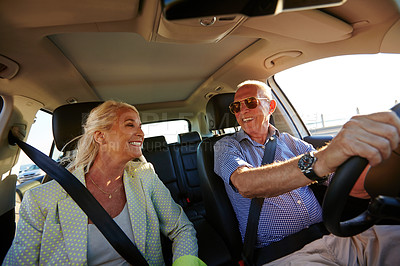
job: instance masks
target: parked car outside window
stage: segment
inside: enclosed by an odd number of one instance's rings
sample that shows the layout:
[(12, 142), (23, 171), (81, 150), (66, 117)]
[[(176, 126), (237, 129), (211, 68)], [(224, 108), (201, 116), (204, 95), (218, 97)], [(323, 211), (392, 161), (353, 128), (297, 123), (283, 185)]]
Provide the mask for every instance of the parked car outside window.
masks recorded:
[(34, 179), (42, 181), (40, 180), (45, 176), (45, 172), (36, 165), (34, 163), (27, 168), (23, 170), (21, 170), (18, 176), (18, 181), (21, 183)]

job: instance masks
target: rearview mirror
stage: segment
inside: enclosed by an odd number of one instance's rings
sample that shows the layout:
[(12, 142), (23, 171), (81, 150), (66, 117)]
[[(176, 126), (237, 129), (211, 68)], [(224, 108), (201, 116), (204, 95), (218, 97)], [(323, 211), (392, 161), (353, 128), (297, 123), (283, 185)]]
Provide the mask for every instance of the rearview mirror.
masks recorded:
[(162, 1), (164, 17), (168, 20), (174, 20), (196, 18), (208, 17), (212, 16), (231, 15), (241, 14), (249, 17), (256, 16), (274, 15), (283, 12), (298, 10), (322, 8), (340, 5), (344, 3), (347, 0), (160, 0)]

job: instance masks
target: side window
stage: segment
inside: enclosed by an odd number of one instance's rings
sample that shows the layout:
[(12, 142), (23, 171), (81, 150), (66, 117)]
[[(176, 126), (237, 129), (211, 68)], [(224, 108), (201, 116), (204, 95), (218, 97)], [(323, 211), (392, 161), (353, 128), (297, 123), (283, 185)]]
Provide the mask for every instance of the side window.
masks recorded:
[[(52, 115), (46, 112), (39, 110), (36, 115), (35, 120), (31, 127), (27, 140), (27, 143), (31, 145), (47, 155), (50, 154), (52, 144), (53, 140), (52, 127)], [(18, 175), (18, 181), (21, 183), (29, 180), (33, 178), (37, 178), (39, 179), (44, 176), (44, 172), (39, 169), (25, 154), (21, 149), (19, 159), (17, 163), (13, 168), (11, 172), (14, 174)]]
[(400, 101), (399, 78), (398, 71), (400, 63), (400, 54), (375, 54), (373, 55), (354, 55), (334, 57), (315, 61), (283, 71), (275, 75), (275, 81), (288, 98), (312, 135), (336, 135), (344, 123), (355, 115), (387, 110)]
[(190, 131), (190, 125), (188, 121), (186, 120), (173, 120), (171, 121), (167, 121), (151, 123), (147, 123), (142, 125), (142, 129), (146, 138), (156, 136), (164, 135), (166, 139), (167, 143), (173, 143), (178, 141), (178, 134), (188, 132)]

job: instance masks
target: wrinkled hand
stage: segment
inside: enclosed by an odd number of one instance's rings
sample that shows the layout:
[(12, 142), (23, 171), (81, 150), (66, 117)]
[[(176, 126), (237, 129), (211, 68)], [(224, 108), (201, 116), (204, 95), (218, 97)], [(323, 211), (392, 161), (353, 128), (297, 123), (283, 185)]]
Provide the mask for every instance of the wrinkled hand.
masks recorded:
[(390, 157), (392, 150), (396, 149), (400, 142), (400, 118), (392, 111), (387, 111), (365, 115), (358, 115), (353, 117), (346, 123), (338, 134), (326, 148), (318, 152), (318, 160), (315, 167), (319, 167), (318, 172), (324, 174), (334, 172), (338, 166), (339, 166), (349, 158), (353, 156), (359, 156), (367, 159), (372, 167), (377, 165), (386, 159)]

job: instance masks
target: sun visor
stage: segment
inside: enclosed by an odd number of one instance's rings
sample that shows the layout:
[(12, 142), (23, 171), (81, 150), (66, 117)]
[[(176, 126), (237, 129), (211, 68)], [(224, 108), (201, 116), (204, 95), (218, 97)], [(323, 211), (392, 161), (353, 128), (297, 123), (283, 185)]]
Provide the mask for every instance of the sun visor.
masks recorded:
[(400, 20), (398, 20), (390, 29), (385, 35), (385, 36), (382, 42), (381, 48), (381, 52), (388, 53), (398, 53), (400, 48)]
[(336, 18), (318, 10), (308, 10), (304, 11), (283, 13), (275, 16), (256, 17), (248, 18), (243, 24), (245, 27), (276, 34), (300, 40), (308, 41), (314, 43), (325, 43), (347, 39), (351, 37), (353, 30), (352, 26)]

